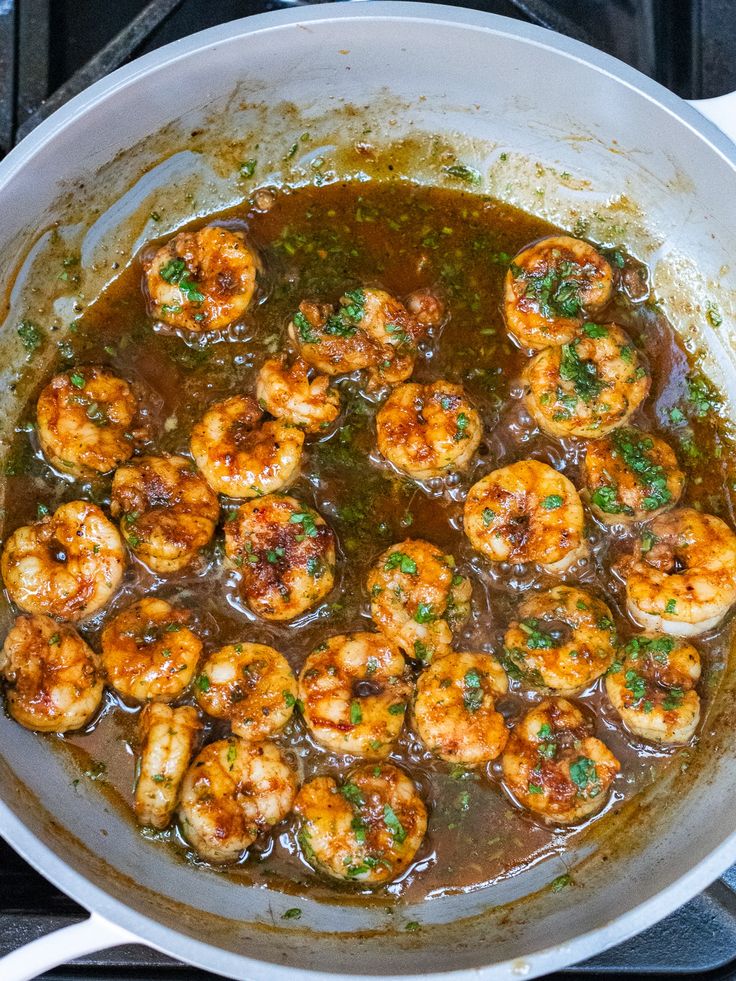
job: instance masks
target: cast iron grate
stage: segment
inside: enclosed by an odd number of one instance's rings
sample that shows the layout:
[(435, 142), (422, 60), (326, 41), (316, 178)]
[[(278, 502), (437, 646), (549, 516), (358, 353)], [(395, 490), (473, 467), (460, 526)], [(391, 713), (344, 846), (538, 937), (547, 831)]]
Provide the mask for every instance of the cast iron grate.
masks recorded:
[[(243, 16), (321, 0), (141, 0), (116, 0), (115, 4), (81, 3), (76, 0), (0, 0), (0, 157), (52, 111), (88, 85), (131, 58), (196, 31)], [(443, 0), (457, 6), (474, 7), (536, 23), (587, 42), (621, 58), (688, 99), (714, 96), (736, 89), (736, 8), (731, 0), (543, 0)], [(625, 973), (632, 978), (670, 977), (674, 974), (709, 979), (736, 979), (736, 866), (721, 880), (658, 925), (622, 945), (553, 978), (600, 978)], [(84, 918), (84, 910), (44, 880), (0, 841), (0, 956), (48, 932)], [(189, 968), (140, 945), (101, 952), (50, 973), (49, 978), (66, 981), (205, 981), (215, 976)]]

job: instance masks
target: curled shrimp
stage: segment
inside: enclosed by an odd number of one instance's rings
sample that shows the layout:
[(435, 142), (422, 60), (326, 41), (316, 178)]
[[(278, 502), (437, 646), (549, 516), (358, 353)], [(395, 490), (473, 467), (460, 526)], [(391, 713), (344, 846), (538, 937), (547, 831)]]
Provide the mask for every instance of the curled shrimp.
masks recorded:
[(316, 742), (334, 752), (381, 760), (390, 753), (403, 727), (405, 710), (411, 690), (411, 683), (405, 662), (399, 650), (381, 635), (364, 632), (332, 637), (314, 650), (305, 660), (299, 679), (299, 698), (303, 706), (304, 718)]
[(219, 503), (217, 497), (198, 473), (189, 458), (176, 455), (138, 457), (117, 469), (113, 479), (111, 509), (113, 516), (119, 518), (123, 535), (130, 549), (156, 573), (171, 573), (185, 568), (212, 539), (219, 516)]
[(125, 698), (138, 702), (153, 701), (169, 702), (182, 694), (193, 679), (202, 649), (202, 642), (189, 625), (191, 618), (189, 611), (175, 608), (162, 599), (147, 597), (134, 603), (115, 616), (104, 628), (101, 639), (103, 665), (110, 685)]
[(586, 242), (569, 236), (558, 235), (544, 238), (521, 251), (512, 261), (506, 276), (504, 291), (504, 314), (508, 330), (523, 346), (538, 349), (571, 343), (580, 330), (585, 314), (590, 317), (601, 310), (611, 299), (613, 288), (613, 272), (610, 264), (595, 247)]
[(138, 725), (137, 776), (134, 795), (134, 812), (140, 825), (163, 829), (169, 824), (177, 806), (181, 784), (202, 729), (202, 722), (196, 709), (191, 706), (174, 707), (160, 703), (149, 703), (142, 710)]
[(237, 861), (261, 833), (269, 831), (290, 813), (298, 788), (298, 775), (282, 751), (272, 742), (247, 742), (234, 736), (208, 744), (197, 755), (184, 776), (178, 811), (183, 835), (201, 857), (213, 863), (225, 864)]
[(8, 712), (16, 722), (28, 729), (43, 732), (67, 732), (84, 728), (98, 712), (103, 695), (104, 683), (98, 657), (71, 625), (58, 623), (44, 615), (18, 616), (6, 637), (0, 656), (0, 672), (5, 682)]
[(419, 675), (413, 707), (413, 718), (417, 733), (426, 747), (441, 759), (466, 766), (473, 766), (496, 759), (502, 752), (508, 738), (508, 731), (504, 718), (496, 708), (497, 699), (508, 691), (508, 682), (504, 670), (493, 656), (482, 653), (449, 653), (435, 660)]
[(523, 460), (492, 472), (471, 487), (466, 500), (464, 518), (465, 532), (474, 547), (493, 562), (534, 563), (549, 572), (562, 572), (589, 552), (584, 536), (584, 513), (580, 497), (570, 480), (546, 464), (535, 460)]
[(53, 377), (40, 394), (36, 408), (38, 438), (45, 457), (56, 468), (79, 477), (97, 473), (108, 473), (130, 458), (137, 447), (147, 436), (147, 429), (142, 423), (139, 402), (130, 385), (107, 368), (100, 366), (84, 366), (71, 369)]
[(371, 614), (378, 628), (408, 656), (427, 663), (434, 657), (450, 650), (453, 633), (469, 616), (472, 586), (469, 580), (457, 572), (454, 558), (428, 542), (408, 539), (390, 547), (380, 556), (368, 575), (367, 586), (371, 599)]
[(629, 731), (640, 737), (657, 743), (682, 744), (689, 742), (695, 732), (700, 716), (700, 698), (695, 688), (700, 677), (701, 669), (700, 657), (696, 649), (683, 640), (659, 634), (649, 634), (633, 637), (626, 646), (623, 659), (616, 661), (606, 677), (606, 689), (609, 699)]
[(249, 643), (237, 643), (228, 645), (209, 655), (201, 667), (197, 681), (196, 692), (198, 703), (209, 716), (230, 721), (233, 733), (249, 741), (264, 739), (277, 733), (285, 727), (291, 718), (297, 698), (297, 682), (285, 657), (273, 648), (265, 645)]
[(305, 859), (315, 868), (334, 878), (364, 885), (379, 884), (397, 878), (413, 861), (426, 833), (427, 812), (417, 787), (411, 779), (396, 766), (385, 764), (363, 765), (352, 771), (341, 784), (329, 776), (317, 776), (304, 785), (297, 796), (294, 810), (299, 819), (298, 839)]
[(581, 821), (599, 811), (605, 803), (613, 781), (620, 768), (619, 762), (602, 741), (593, 736), (592, 722), (576, 704), (563, 698), (549, 698), (529, 709), (513, 730), (502, 757), (502, 769), (506, 787), (519, 803), (551, 824), (564, 825)]
[(670, 446), (663, 440), (632, 427), (623, 427), (602, 438), (588, 443), (583, 468), (583, 475), (592, 511), (606, 524), (628, 523), (646, 521), (669, 509), (677, 503), (684, 489), (685, 477)]
[(285, 354), (265, 361), (257, 376), (256, 393), (259, 405), (272, 415), (290, 424), (301, 427), (308, 433), (315, 433), (329, 426), (339, 416), (340, 400), (338, 391), (330, 385), (329, 376), (322, 374), (310, 375), (310, 366), (299, 357), (289, 364)]
[(244, 315), (253, 298), (258, 268), (258, 259), (247, 245), (243, 234), (218, 226), (208, 226), (195, 232), (181, 232), (143, 262), (147, 291), (155, 317), (172, 326), (196, 332), (221, 330)]
[(595, 439), (626, 423), (647, 396), (651, 383), (651, 376), (645, 359), (622, 328), (615, 324), (585, 324), (581, 335), (572, 341), (559, 347), (545, 349), (529, 361), (523, 373), (526, 390), (526, 404), (530, 413), (541, 428), (550, 435)]
[(3, 580), (11, 600), (23, 610), (33, 613), (46, 614), (60, 619), (78, 621), (101, 609), (110, 599), (121, 581), (126, 562), (125, 549), (116, 528), (96, 505), (85, 501), (73, 501), (59, 506), (52, 515), (47, 515), (32, 524), (16, 529), (5, 543), (0, 564)]
[(649, 631), (660, 631), (678, 637), (694, 636), (706, 632), (719, 624), (736, 601), (736, 535), (720, 518), (688, 508), (680, 508), (659, 516), (640, 531), (631, 560), (621, 563), (620, 570), (626, 575), (627, 609), (636, 622)]
[(425, 480), (451, 472), (467, 469), (480, 443), (483, 429), (479, 414), (467, 399), (461, 386), (443, 380), (426, 385), (407, 383), (396, 387), (377, 414), (376, 423), (378, 448), (382, 455), (399, 470), (416, 480)]
[(611, 611), (604, 602), (578, 588), (559, 585), (548, 590), (533, 594), (520, 605), (516, 619), (509, 626), (504, 639), (505, 655), (509, 662), (509, 669), (534, 685), (561, 695), (572, 695), (582, 691), (605, 672), (614, 661), (616, 636)]
[(262, 422), (262, 412), (255, 401), (248, 396), (234, 396), (212, 405), (192, 431), (191, 440), (192, 456), (212, 489), (218, 493), (238, 498), (250, 498), (282, 490), (297, 477), (305, 434), (297, 427), (280, 420)]
[(225, 553), (239, 571), (241, 590), (249, 607), (263, 619), (280, 621), (292, 619), (319, 603), (333, 588), (336, 557), (334, 533), (317, 512), (291, 497), (268, 495), (244, 503), (225, 527)]

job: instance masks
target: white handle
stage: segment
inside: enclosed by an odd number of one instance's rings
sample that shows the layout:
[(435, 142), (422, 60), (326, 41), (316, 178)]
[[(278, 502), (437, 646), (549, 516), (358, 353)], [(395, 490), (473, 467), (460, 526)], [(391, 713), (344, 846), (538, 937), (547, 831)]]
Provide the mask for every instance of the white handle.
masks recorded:
[(719, 97), (699, 100), (691, 100), (690, 104), (718, 127), (727, 136), (736, 143), (736, 91)]
[(140, 943), (139, 939), (92, 912), (88, 919), (53, 932), (37, 939), (0, 959), (0, 980), (5, 981), (28, 981), (59, 965), (96, 951), (128, 943)]

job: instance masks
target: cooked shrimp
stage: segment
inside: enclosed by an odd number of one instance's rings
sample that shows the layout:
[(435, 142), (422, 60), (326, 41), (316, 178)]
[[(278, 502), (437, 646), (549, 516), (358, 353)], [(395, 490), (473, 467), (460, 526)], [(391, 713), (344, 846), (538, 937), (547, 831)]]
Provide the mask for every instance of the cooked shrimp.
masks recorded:
[(382, 455), (399, 470), (418, 481), (442, 475), (451, 471), (462, 471), (468, 467), (480, 443), (483, 429), (479, 414), (466, 398), (461, 386), (443, 380), (426, 385), (411, 383), (401, 385), (395, 389), (378, 412), (376, 420), (378, 448)]
[(577, 705), (563, 698), (549, 698), (530, 708), (513, 730), (502, 757), (503, 776), (507, 789), (520, 804), (543, 817), (546, 823), (564, 825), (580, 821), (599, 811), (606, 801), (613, 780), (620, 769), (619, 762), (602, 741), (592, 735), (592, 723)]
[(243, 234), (217, 226), (208, 226), (197, 231), (180, 233), (143, 262), (147, 290), (154, 316), (171, 326), (197, 332), (221, 330), (243, 316), (251, 302), (255, 290), (258, 259), (246, 244)]
[(564, 346), (544, 350), (530, 360), (523, 373), (527, 408), (538, 424), (547, 434), (595, 439), (626, 423), (649, 393), (651, 378), (645, 359), (622, 328), (615, 324), (584, 324), (582, 335)]
[(111, 507), (112, 515), (119, 518), (122, 532), (128, 545), (138, 557), (157, 573), (171, 573), (185, 568), (213, 537), (219, 514), (219, 503), (217, 497), (198, 473), (191, 460), (177, 455), (139, 457), (117, 469), (113, 480)]
[[(437, 311), (432, 310), (430, 322), (423, 322), (411, 314), (402, 303), (383, 290), (363, 288), (345, 293), (337, 310), (328, 304), (302, 302), (289, 327), (289, 333), (305, 361), (327, 375), (338, 375), (368, 368), (375, 383), (395, 384), (411, 376), (417, 351), (417, 343), (431, 325)], [(422, 314), (429, 309), (426, 302), (417, 308)]]
[(162, 829), (168, 825), (177, 806), (180, 788), (202, 728), (202, 723), (196, 709), (191, 706), (172, 707), (161, 703), (149, 703), (142, 710), (138, 726), (137, 776), (134, 797), (134, 809), (138, 822), (142, 825)]
[(509, 736), (504, 718), (496, 708), (496, 700), (508, 691), (508, 683), (505, 672), (496, 659), (490, 655), (482, 653), (451, 653), (438, 658), (419, 676), (413, 708), (413, 718), (417, 733), (427, 748), (443, 760), (471, 767), (493, 760), (500, 755)]
[(202, 649), (202, 641), (188, 625), (191, 619), (190, 611), (175, 608), (162, 599), (147, 597), (134, 603), (115, 616), (105, 627), (101, 637), (102, 659), (109, 684), (125, 698), (139, 702), (152, 701), (168, 702), (178, 697), (189, 686), (195, 673)]
[(454, 558), (427, 541), (407, 539), (390, 547), (380, 556), (368, 575), (367, 586), (371, 599), (371, 614), (378, 628), (408, 656), (426, 662), (450, 650), (453, 633), (469, 616), (472, 586), (469, 580), (456, 572)]
[(192, 456), (212, 489), (218, 493), (238, 498), (250, 498), (282, 490), (297, 477), (304, 440), (304, 431), (281, 420), (261, 422), (262, 412), (255, 401), (249, 396), (234, 396), (212, 405), (192, 431), (191, 444)]
[(18, 616), (6, 637), (0, 656), (0, 672), (5, 681), (8, 712), (16, 722), (28, 729), (45, 732), (66, 732), (80, 729), (87, 725), (99, 709), (103, 694), (104, 683), (97, 656), (72, 626), (58, 623), (44, 615)]
[(49, 615), (66, 620), (78, 621), (101, 609), (109, 600), (120, 583), (126, 563), (125, 549), (116, 528), (96, 505), (85, 501), (73, 501), (59, 506), (55, 513), (14, 531), (5, 544), (0, 565), (5, 586), (12, 601), (24, 611)]
[(280, 749), (272, 742), (247, 742), (234, 736), (208, 744), (200, 751), (185, 774), (180, 794), (179, 815), (183, 835), (202, 858), (215, 863), (234, 863), (258, 837), (283, 820), (291, 811), (298, 788), (298, 775)]
[(277, 733), (284, 728), (291, 718), (297, 697), (297, 683), (289, 664), (283, 655), (269, 646), (251, 643), (236, 643), (209, 654), (199, 673), (196, 689), (197, 700), (204, 711), (212, 717), (229, 720), (233, 733), (249, 741), (264, 739)]
[(508, 330), (523, 346), (538, 349), (571, 343), (580, 330), (584, 313), (590, 316), (601, 310), (611, 298), (613, 289), (613, 271), (607, 260), (589, 243), (567, 236), (549, 236), (526, 248), (512, 260), (505, 280), (504, 301), (504, 314)]
[(138, 444), (145, 439), (147, 432), (141, 421), (138, 400), (129, 384), (104, 366), (86, 366), (75, 368), (55, 376), (41, 392), (37, 405), (37, 432), (42, 451), (49, 462), (58, 469), (80, 477), (96, 473), (108, 473), (131, 457)]
[(338, 416), (340, 409), (340, 399), (338, 391), (331, 386), (328, 375), (317, 374), (310, 378), (310, 366), (299, 357), (289, 364), (284, 354), (265, 361), (258, 373), (256, 391), (259, 404), (272, 415), (288, 423), (301, 427), (308, 433), (315, 433), (329, 426)]
[(546, 464), (535, 460), (523, 460), (492, 472), (473, 485), (468, 494), (465, 506), (464, 522), (465, 532), (474, 547), (493, 562), (534, 563), (549, 572), (562, 572), (589, 552), (584, 534), (584, 511), (579, 495), (569, 479)]
[(624, 659), (615, 663), (606, 678), (606, 690), (609, 698), (628, 730), (642, 738), (660, 743), (679, 744), (687, 743), (693, 736), (700, 717), (700, 699), (695, 689), (701, 673), (700, 657), (696, 649), (683, 640), (659, 634), (635, 636), (626, 646)]
[(306, 783), (297, 796), (294, 809), (299, 818), (298, 838), (305, 859), (315, 868), (332, 877), (368, 885), (378, 884), (397, 878), (413, 861), (426, 832), (427, 812), (417, 787), (409, 776), (391, 764), (366, 764), (352, 771), (340, 786), (331, 776), (319, 776)]
[(314, 510), (291, 497), (270, 495), (243, 503), (232, 520), (225, 525), (225, 554), (239, 570), (241, 591), (250, 608), (263, 619), (279, 621), (292, 619), (320, 602), (333, 588), (336, 558), (334, 534), (322, 517)]
[(706, 632), (719, 624), (736, 601), (736, 535), (720, 518), (688, 508), (681, 508), (656, 518), (640, 532), (631, 561), (620, 564), (625, 575), (628, 611), (636, 622), (646, 629), (681, 637), (693, 636)]
[(517, 673), (535, 687), (547, 689), (556, 694), (572, 695), (582, 691), (605, 672), (614, 660), (616, 637), (611, 612), (604, 602), (578, 588), (560, 585), (528, 597), (519, 607), (518, 618), (510, 624), (504, 639), (505, 655), (508, 660), (510, 673)]
[(411, 690), (411, 684), (406, 664), (399, 650), (380, 634), (361, 632), (332, 637), (313, 651), (305, 660), (299, 679), (299, 697), (303, 707), (304, 718), (314, 738), (319, 744), (335, 752), (379, 760), (389, 754), (403, 727), (405, 710)]
[(583, 474), (592, 510), (600, 520), (607, 524), (613, 524), (646, 521), (671, 508), (678, 502), (684, 488), (685, 477), (670, 446), (665, 441), (634, 428), (620, 428), (601, 439), (587, 443)]

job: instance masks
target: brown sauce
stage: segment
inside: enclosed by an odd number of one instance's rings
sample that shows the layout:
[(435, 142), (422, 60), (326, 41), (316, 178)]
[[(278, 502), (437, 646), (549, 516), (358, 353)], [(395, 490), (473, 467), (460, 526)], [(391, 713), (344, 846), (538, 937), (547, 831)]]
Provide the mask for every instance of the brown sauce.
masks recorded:
[[(462, 533), (462, 506), (468, 487), (491, 469), (531, 455), (559, 467), (579, 486), (580, 443), (550, 439), (537, 430), (520, 403), (519, 375), (527, 356), (507, 338), (500, 311), (501, 286), (509, 259), (525, 244), (553, 231), (550, 225), (496, 201), (461, 192), (398, 184), (355, 183), (277, 192), (271, 210), (244, 209), (219, 218), (244, 228), (265, 259), (261, 301), (238, 334), (206, 344), (157, 331), (147, 315), (137, 260), (83, 316), (59, 350), (58, 367), (101, 362), (142, 386), (156, 422), (156, 449), (188, 454), (189, 432), (207, 404), (225, 396), (254, 390), (255, 375), (265, 356), (284, 345), (287, 322), (303, 297), (336, 302), (341, 293), (360, 285), (377, 285), (399, 296), (424, 286), (441, 289), (452, 314), (441, 335), (428, 341), (415, 369), (415, 380), (447, 379), (462, 383), (484, 418), (485, 437), (471, 470), (458, 479), (419, 486), (391, 472), (377, 457), (373, 419), (377, 408), (353, 378), (339, 381), (344, 411), (326, 435), (308, 439), (302, 474), (290, 493), (314, 505), (335, 529), (339, 540), (337, 585), (325, 602), (292, 624), (258, 622), (239, 599), (232, 576), (222, 569), (222, 534), (187, 574), (158, 579), (132, 558), (120, 593), (106, 611), (84, 624), (81, 631), (96, 647), (103, 620), (135, 599), (153, 592), (192, 609), (208, 650), (240, 640), (269, 643), (284, 653), (297, 672), (307, 653), (328, 635), (372, 627), (364, 579), (381, 550), (408, 536), (425, 538), (453, 553), (474, 584), (473, 614), (454, 645), (460, 650), (500, 651), (504, 629), (524, 592), (553, 579), (531, 569), (493, 569), (473, 551)], [(518, 872), (565, 848), (571, 837), (590, 834), (589, 828), (550, 829), (515, 807), (502, 790), (497, 764), (471, 772), (433, 760), (407, 726), (393, 758), (407, 768), (418, 782), (430, 809), (429, 833), (413, 867), (398, 881), (372, 893), (381, 902), (477, 888)], [(730, 452), (715, 409), (694, 402), (686, 381), (694, 370), (648, 288), (644, 266), (621, 251), (621, 286), (610, 308), (596, 318), (622, 323), (648, 354), (653, 371), (652, 394), (632, 421), (664, 436), (675, 447), (689, 478), (683, 502), (733, 521)], [(108, 694), (104, 710), (90, 730), (57, 740), (68, 747), (80, 767), (76, 780), (94, 780), (127, 807), (133, 798), (134, 760), (132, 749), (137, 711)], [(43, 461), (32, 427), (21, 426), (5, 467), (8, 490), (3, 535), (36, 518), (37, 508), (85, 496), (107, 506), (111, 481), (82, 485), (61, 478)], [(616, 820), (621, 801), (631, 798), (680, 754), (640, 744), (626, 734), (607, 703), (599, 682), (581, 698), (595, 714), (597, 731), (623, 764), (608, 806), (592, 823)], [(320, 879), (300, 858), (292, 826), (287, 822), (225, 875), (325, 897), (343, 888)], [(623, 639), (636, 632), (623, 613), (621, 584), (609, 570), (631, 533), (612, 536), (590, 519), (592, 556), (577, 580), (610, 603)], [(293, 749), (305, 778), (318, 772), (345, 773), (354, 763), (316, 748), (298, 717), (278, 740)], [(705, 715), (726, 661), (726, 628), (695, 641), (705, 660), (700, 689)], [(513, 683), (501, 709), (512, 724), (539, 694)], [(146, 835), (196, 861), (174, 830)], [(225, 731), (220, 724), (209, 723), (208, 739)], [(23, 419), (33, 423), (35, 398), (30, 401)]]

